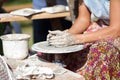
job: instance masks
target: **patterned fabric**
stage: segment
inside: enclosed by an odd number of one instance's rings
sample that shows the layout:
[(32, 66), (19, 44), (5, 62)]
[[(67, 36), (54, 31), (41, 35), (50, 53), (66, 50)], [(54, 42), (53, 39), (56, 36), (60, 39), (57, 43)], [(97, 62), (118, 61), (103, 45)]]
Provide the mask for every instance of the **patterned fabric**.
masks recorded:
[[(85, 50), (81, 51), (81, 52), (69, 54), (67, 58), (65, 58), (66, 62), (67, 66), (68, 64), (67, 68), (73, 71), (76, 71), (74, 70), (78, 69), (77, 72), (79, 74), (85, 75), (83, 76), (87, 79), (84, 80), (120, 80), (120, 37), (116, 38), (114, 38), (103, 40), (105, 41), (100, 41), (93, 43), (89, 44), (85, 44), (86, 46)], [(92, 31), (96, 31), (101, 29), (103, 27), (101, 27), (95, 23), (91, 23), (91, 24), (85, 33), (88, 33)], [(90, 45), (90, 48), (87, 46)], [(87, 61), (86, 58), (86, 54), (87, 56)], [(89, 52), (88, 53), (88, 54), (85, 53)], [(104, 27), (106, 27), (105, 25)], [(86, 50), (87, 48), (87, 52)]]
[[(87, 33), (97, 31), (105, 27), (108, 27), (104, 25), (100, 26), (95, 22), (91, 22), (90, 26), (88, 28), (84, 33)], [(85, 45), (84, 43), (84, 47), (85, 49), (88, 45), (92, 45), (92, 43), (86, 43)]]
[[(92, 22), (88, 28), (84, 33), (87, 33), (100, 30), (101, 29), (103, 28), (101, 27), (97, 24), (98, 23)], [(104, 26), (103, 25), (103, 27), (104, 27)]]
[(88, 55), (87, 65), (84, 67), (85, 75), (86, 80), (120, 80), (120, 52), (119, 54), (120, 46), (120, 38), (115, 38), (117, 39), (110, 39), (107, 41), (100, 41), (95, 43), (90, 47), (90, 51)]
[[(87, 58), (88, 58), (85, 66), (82, 68), (83, 72), (85, 75), (86, 80), (120, 80), (120, 52), (119, 54), (120, 50), (120, 37), (116, 38), (107, 39), (103, 41), (99, 41), (92, 44), (90, 48), (89, 53)], [(94, 31), (100, 30), (103, 27), (101, 27), (95, 23), (91, 23), (91, 24), (88, 29), (87, 29), (85, 33), (88, 33)], [(102, 26), (105, 27), (107, 26)]]
[[(117, 38), (107, 39), (103, 41), (99, 41), (94, 43), (89, 43), (85, 44), (85, 49), (82, 51), (75, 53), (77, 52), (68, 55), (67, 58), (65, 56), (64, 61), (65, 59), (67, 66), (68, 64), (67, 68), (73, 71), (75, 71), (79, 74), (84, 75), (84, 76), (86, 79), (87, 80), (120, 80), (120, 52), (119, 54), (120, 50), (120, 37)], [(101, 26), (100, 27), (97, 23), (93, 22), (94, 23), (91, 23), (89, 27), (84, 33), (87, 33), (99, 30), (103, 28), (103, 27), (107, 27), (105, 25)], [(87, 53), (89, 54), (86, 54)]]

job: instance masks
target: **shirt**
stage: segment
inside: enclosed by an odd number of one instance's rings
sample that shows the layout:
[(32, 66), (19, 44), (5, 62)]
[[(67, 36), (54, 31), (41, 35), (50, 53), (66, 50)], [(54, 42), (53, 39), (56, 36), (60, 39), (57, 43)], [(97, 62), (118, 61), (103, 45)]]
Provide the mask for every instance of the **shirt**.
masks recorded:
[(109, 15), (111, 14), (109, 14), (110, 0), (84, 0), (85, 5), (86, 5), (93, 15), (100, 19), (109, 19), (110, 18)]

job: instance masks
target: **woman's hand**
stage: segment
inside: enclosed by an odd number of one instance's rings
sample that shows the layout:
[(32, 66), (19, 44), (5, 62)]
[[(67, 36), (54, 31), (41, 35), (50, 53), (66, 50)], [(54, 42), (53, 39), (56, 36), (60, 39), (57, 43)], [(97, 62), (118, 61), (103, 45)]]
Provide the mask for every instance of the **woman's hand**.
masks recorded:
[(76, 36), (69, 33), (65, 31), (61, 31), (57, 30), (58, 31), (49, 31), (49, 33), (47, 37), (47, 40), (49, 44), (54, 46), (57, 47), (64, 47), (73, 45), (78, 44), (79, 44), (79, 40), (76, 39)]

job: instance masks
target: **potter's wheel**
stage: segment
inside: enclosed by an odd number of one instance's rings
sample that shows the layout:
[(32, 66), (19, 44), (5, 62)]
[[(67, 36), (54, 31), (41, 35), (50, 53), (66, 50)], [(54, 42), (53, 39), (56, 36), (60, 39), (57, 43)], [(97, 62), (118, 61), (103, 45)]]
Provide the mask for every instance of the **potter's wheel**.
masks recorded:
[(47, 41), (42, 41), (44, 42), (39, 42), (32, 45), (32, 50), (35, 51), (49, 54), (59, 54), (63, 53), (61, 54), (65, 53), (69, 53), (79, 51), (83, 49), (83, 45), (77, 45), (65, 47), (62, 47), (58, 48), (54, 46), (49, 46)]

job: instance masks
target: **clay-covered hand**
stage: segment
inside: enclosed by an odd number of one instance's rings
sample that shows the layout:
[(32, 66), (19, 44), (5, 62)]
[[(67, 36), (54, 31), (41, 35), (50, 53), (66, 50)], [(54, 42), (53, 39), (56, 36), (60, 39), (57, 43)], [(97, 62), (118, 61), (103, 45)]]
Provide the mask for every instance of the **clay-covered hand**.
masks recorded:
[(54, 31), (48, 31), (49, 33), (47, 36), (47, 40), (49, 43), (50, 38), (54, 36), (59, 36), (64, 34), (64, 31), (56, 30)]
[[(56, 47), (64, 47), (73, 45), (78, 44), (79, 44), (79, 40), (76, 39), (75, 35), (73, 35), (64, 31), (60, 31), (60, 33), (58, 30), (56, 35), (54, 35), (50, 36), (48, 40), (49, 44), (52, 45)], [(57, 32), (52, 32), (55, 33)]]

